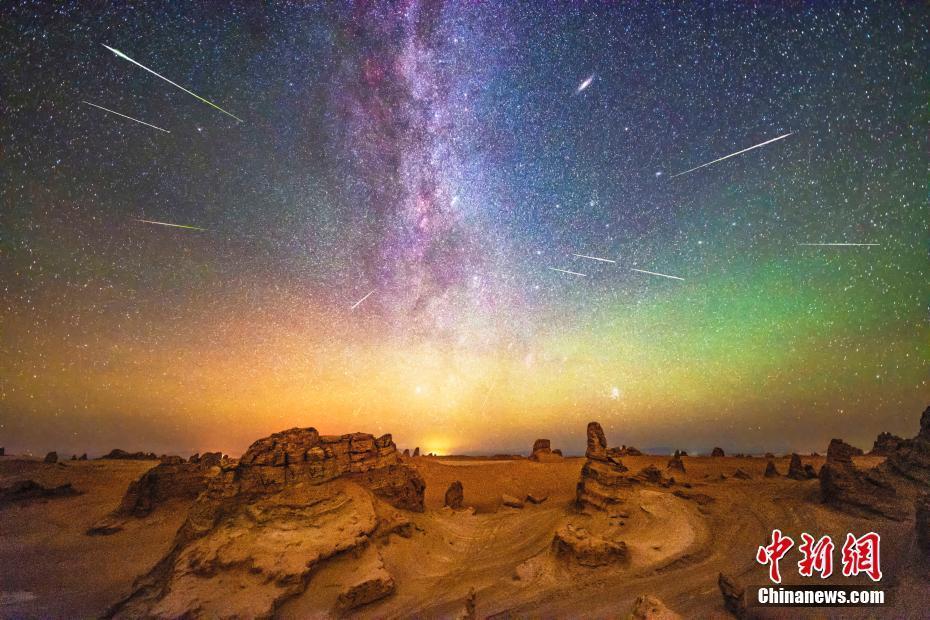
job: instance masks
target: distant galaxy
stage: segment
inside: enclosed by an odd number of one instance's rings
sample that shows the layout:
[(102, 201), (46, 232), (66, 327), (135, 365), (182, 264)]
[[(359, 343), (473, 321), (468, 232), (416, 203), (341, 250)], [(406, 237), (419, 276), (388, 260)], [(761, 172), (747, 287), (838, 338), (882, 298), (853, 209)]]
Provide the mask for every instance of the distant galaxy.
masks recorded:
[(293, 426), (313, 426), (324, 432), (391, 432), (399, 445), (458, 451), (517, 452), (542, 435), (570, 452), (584, 451), (577, 430), (594, 418), (629, 446), (812, 451), (823, 447), (840, 423), (848, 441), (865, 445), (881, 430), (908, 436), (930, 395), (926, 104), (930, 95), (930, 8), (924, 3), (598, 3), (411, 2), (141, 4), (132, 6), (18, 1), (0, 7), (4, 93), (0, 227), (0, 444), (10, 451), (103, 452), (112, 448), (241, 453), (251, 439)]

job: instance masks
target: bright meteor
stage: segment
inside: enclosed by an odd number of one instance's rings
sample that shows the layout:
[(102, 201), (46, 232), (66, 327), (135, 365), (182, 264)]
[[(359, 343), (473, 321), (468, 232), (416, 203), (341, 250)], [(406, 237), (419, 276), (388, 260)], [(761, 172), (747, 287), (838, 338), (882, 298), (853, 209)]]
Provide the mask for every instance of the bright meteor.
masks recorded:
[(796, 132), (791, 132), (777, 137), (758, 144), (736, 152), (698, 166), (680, 173), (672, 175), (668, 178), (674, 178), (694, 171), (730, 158), (766, 145), (785, 138), (795, 133)]
[(136, 221), (149, 224), (171, 227), (201, 231), (209, 231), (206, 229), (194, 226), (162, 222), (136, 218)]
[(597, 261), (611, 263), (616, 263), (617, 261), (609, 259), (602, 258), (581, 254), (572, 254), (573, 256), (587, 259)]
[(170, 133), (170, 131), (129, 116), (90, 102), (83, 100), (81, 102), (94, 107), (130, 120), (147, 126), (166, 133)]
[(350, 310), (354, 310), (356, 308), (361, 304), (369, 297), (374, 293), (376, 289), (374, 289), (360, 299), (351, 306)]
[(800, 243), (797, 245), (804, 246), (834, 246), (867, 247), (878, 246), (881, 244), (875, 243), (848, 243), (839, 242), (835, 243)]
[(631, 268), (632, 271), (662, 277), (677, 280), (684, 281), (684, 278), (679, 277), (660, 273), (633, 268)]
[(244, 122), (240, 118), (234, 115), (215, 104), (191, 91), (185, 88), (129, 57), (120, 51), (116, 49), (103, 44), (103, 46), (112, 52), (117, 56), (126, 60), (132, 63), (154, 75), (192, 96), (240, 122)]
[(586, 277), (587, 274), (585, 274), (568, 270), (561, 269), (552, 267), (548, 267), (548, 269), (558, 272), (578, 276)]
[(596, 77), (592, 74), (587, 78), (578, 86), (576, 90), (576, 94), (580, 93), (589, 87), (593, 81), (594, 77)]

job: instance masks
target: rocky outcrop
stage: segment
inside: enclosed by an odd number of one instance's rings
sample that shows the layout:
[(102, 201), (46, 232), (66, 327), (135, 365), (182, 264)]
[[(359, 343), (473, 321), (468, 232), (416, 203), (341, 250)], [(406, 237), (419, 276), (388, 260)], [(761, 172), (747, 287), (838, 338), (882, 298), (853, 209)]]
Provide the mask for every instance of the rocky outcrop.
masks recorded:
[(533, 493), (529, 493), (526, 495), (525, 502), (537, 505), (544, 503), (548, 499), (548, 495), (535, 494)]
[(58, 462), (58, 456), (56, 451), (52, 451), (47, 453), (47, 454), (44, 458), (43, 462), (47, 464), (54, 464)]
[(878, 515), (900, 520), (905, 517), (891, 479), (884, 471), (877, 469), (861, 471), (855, 467), (852, 458), (856, 453), (856, 449), (839, 439), (832, 439), (828, 449), (826, 462), (820, 472), (820, 483), (821, 495), (824, 502), (836, 508), (856, 513)]
[(580, 478), (576, 490), (576, 506), (582, 510), (590, 508), (607, 511), (623, 502), (624, 491), (632, 485), (631, 477), (627, 475), (628, 470), (619, 458), (609, 456), (606, 438), (600, 425), (596, 422), (590, 422), (587, 428), (587, 441), (586, 462), (582, 469)]
[(403, 454), (404, 457), (410, 457), (410, 452), (409, 448), (405, 448), (407, 449), (404, 449)]
[(869, 454), (875, 456), (888, 456), (896, 451), (904, 440), (902, 438), (887, 432), (881, 432), (874, 441), (873, 446)]
[(519, 499), (513, 496), (504, 493), (501, 497), (501, 502), (503, 506), (520, 509), (524, 508), (524, 503)]
[(665, 480), (661, 471), (654, 465), (648, 465), (640, 470), (635, 477), (638, 481), (649, 484), (657, 484), (655, 485), (663, 484)]
[[(362, 433), (339, 436), (322, 436), (313, 428), (284, 430), (254, 443), (236, 464), (225, 462), (192, 505), (170, 551), (147, 575), (137, 581), (133, 593), (110, 610), (108, 617), (267, 617), (284, 600), (303, 591), (315, 570), (331, 557), (351, 551), (362, 554), (376, 537), (404, 529), (397, 524), (410, 523), (395, 508), (423, 511), (424, 484), (416, 470), (404, 465), (389, 434), (378, 438)], [(376, 567), (358, 571), (360, 581), (343, 592), (338, 605), (349, 608), (388, 594), (393, 588), (390, 576), (386, 576)]]
[(610, 541), (590, 533), (583, 528), (577, 528), (569, 524), (557, 530), (554, 536), (552, 546), (554, 554), (559, 557), (568, 559), (586, 567), (596, 567), (625, 562), (629, 556), (627, 546), (623, 541), (616, 542)]
[(86, 453), (84, 453), (77, 459), (80, 461), (87, 461), (88, 459), (88, 457)]
[(806, 480), (811, 478), (809, 470), (807, 472), (802, 464), (800, 456), (796, 453), (792, 453), (790, 459), (787, 477), (796, 480)]
[(888, 470), (895, 474), (924, 487), (930, 486), (930, 406), (922, 414), (920, 422), (920, 429), (917, 435), (913, 438), (901, 441), (896, 450), (888, 455), (885, 464)]
[(550, 440), (546, 439), (537, 439), (534, 443), (532, 452), (529, 458), (534, 461), (541, 462), (548, 462), (561, 460), (561, 452), (556, 453), (551, 449)]
[(392, 594), (396, 588), (395, 580), (385, 567), (380, 554), (369, 545), (361, 553), (351, 580), (337, 597), (335, 612), (339, 615), (343, 615), (350, 611), (384, 598)]
[(420, 455), (420, 451), (419, 447), (415, 447), (415, 448), (412, 454), (413, 457), (419, 457)]
[(635, 447), (623, 445), (618, 448), (608, 448), (608, 456), (619, 458), (626, 456), (641, 456), (644, 454)]
[(778, 477), (779, 475), (774, 462), (772, 459), (768, 460), (764, 474), (764, 477), (769, 478)]
[(916, 538), (919, 548), (926, 554), (930, 554), (930, 493), (925, 493), (919, 496), (915, 502), (915, 522)]
[(652, 595), (641, 595), (635, 601), (626, 620), (679, 620), (683, 617), (668, 608), (660, 599)]
[(745, 587), (732, 577), (720, 572), (718, 578), (718, 586), (722, 595), (725, 609), (736, 618), (743, 619), (748, 617), (746, 594)]
[(101, 459), (128, 460), (159, 460), (159, 457), (153, 453), (136, 452), (132, 453), (119, 449), (114, 449), (106, 455), (99, 457)]
[(682, 460), (680, 455), (677, 451), (670, 459), (667, 464), (667, 469), (681, 473), (685, 473), (685, 468), (683, 460)]
[(0, 509), (10, 504), (38, 500), (43, 500), (70, 497), (81, 493), (74, 489), (70, 483), (63, 484), (55, 487), (47, 487), (32, 480), (23, 480), (14, 483), (8, 487), (0, 487)]
[(752, 479), (752, 476), (741, 468), (738, 468), (734, 471), (733, 476), (734, 478), (744, 480), (748, 480)]
[(463, 484), (459, 481), (454, 481), (445, 492), (444, 505), (453, 509), (457, 510), (462, 508), (464, 499)]
[(723, 449), (718, 447), (714, 447), (711, 453), (712, 458), (713, 457), (724, 457), (725, 453)]

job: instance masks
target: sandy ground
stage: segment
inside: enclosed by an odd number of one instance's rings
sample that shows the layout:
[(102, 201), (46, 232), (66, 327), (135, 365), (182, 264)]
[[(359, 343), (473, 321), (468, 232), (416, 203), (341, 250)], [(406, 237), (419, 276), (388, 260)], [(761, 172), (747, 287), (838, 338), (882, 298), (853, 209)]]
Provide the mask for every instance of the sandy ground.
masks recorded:
[[(638, 595), (652, 593), (685, 617), (726, 617), (716, 579), (721, 570), (739, 578), (747, 585), (764, 585), (766, 572), (754, 559), (757, 545), (766, 543), (773, 527), (797, 538), (804, 531), (842, 541), (848, 530), (860, 534), (873, 529), (882, 535), (883, 586), (891, 593), (892, 605), (884, 608), (786, 609), (767, 617), (929, 617), (930, 562), (917, 558), (912, 521), (864, 520), (833, 511), (820, 504), (818, 482), (763, 478), (766, 459), (684, 457), (687, 473), (674, 477), (693, 486), (685, 492), (713, 498), (704, 504), (674, 496), (671, 490), (648, 486), (634, 492), (626, 506), (628, 516), (613, 526), (631, 550), (631, 564), (617, 568), (585, 568), (556, 561), (549, 552), (554, 530), (567, 522), (594, 530), (606, 527), (605, 515), (577, 515), (570, 506), (584, 459), (570, 458), (550, 464), (521, 460), (457, 460), (422, 458), (408, 460), (426, 479), (426, 513), (412, 515), (416, 530), (410, 539), (393, 535), (379, 543), (378, 551), (397, 584), (396, 594), (354, 612), (357, 618), (450, 617), (460, 612), (470, 589), (475, 588), (478, 617), (624, 617)], [(72, 483), (83, 495), (0, 509), (0, 617), (94, 617), (129, 589), (134, 577), (146, 571), (165, 553), (185, 513), (184, 506), (162, 508), (113, 537), (86, 537), (86, 528), (116, 506), (127, 484), (154, 463), (125, 461), (68, 462), (60, 466), (6, 459), (0, 460), (0, 486), (25, 477), (47, 484)], [(278, 613), (281, 618), (320, 617), (330, 608), (345, 577), (370, 558), (344, 557), (329, 563), (312, 576), (307, 592), (284, 604)], [(465, 504), (476, 510), (455, 512), (442, 508), (445, 490), (454, 479), (464, 484)], [(501, 506), (503, 493), (522, 498), (528, 493), (548, 496), (546, 503), (515, 509)], [(634, 472), (652, 463), (664, 471), (668, 457), (624, 457), (624, 463)], [(816, 583), (797, 576), (795, 549), (782, 563), (786, 583)], [(753, 476), (752, 480), (736, 480), (731, 475), (739, 467)], [(837, 584), (867, 583), (836, 575), (828, 581)], [(775, 461), (781, 474), (787, 470), (788, 458)], [(878, 461), (863, 456), (857, 463), (864, 468)], [(823, 458), (804, 458), (819, 469)]]

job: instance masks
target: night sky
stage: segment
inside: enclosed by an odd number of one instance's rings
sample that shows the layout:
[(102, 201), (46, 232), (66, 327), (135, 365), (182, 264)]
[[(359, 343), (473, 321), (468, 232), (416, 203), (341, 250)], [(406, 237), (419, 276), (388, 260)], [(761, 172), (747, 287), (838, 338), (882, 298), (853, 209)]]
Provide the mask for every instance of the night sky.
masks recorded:
[[(10, 452), (100, 453), (113, 447), (183, 453), (217, 448), (237, 456), (252, 440), (291, 426), (315, 426), (323, 432), (392, 432), (399, 446), (441, 452), (527, 451), (538, 436), (574, 453), (583, 450), (585, 423), (599, 419), (613, 444), (705, 450), (822, 450), (835, 435), (867, 448), (880, 430), (911, 436), (930, 397), (928, 106), (930, 99), (930, 9), (926, 3), (633, 3), (621, 6), (547, 3), (174, 3), (106, 7), (101, 3), (6, 3), (0, 9), (0, 443)], [(107, 45), (219, 107), (213, 107), (103, 47)], [(685, 174), (679, 173), (786, 134), (785, 138)], [(143, 125), (88, 104), (96, 104), (165, 130)]]

